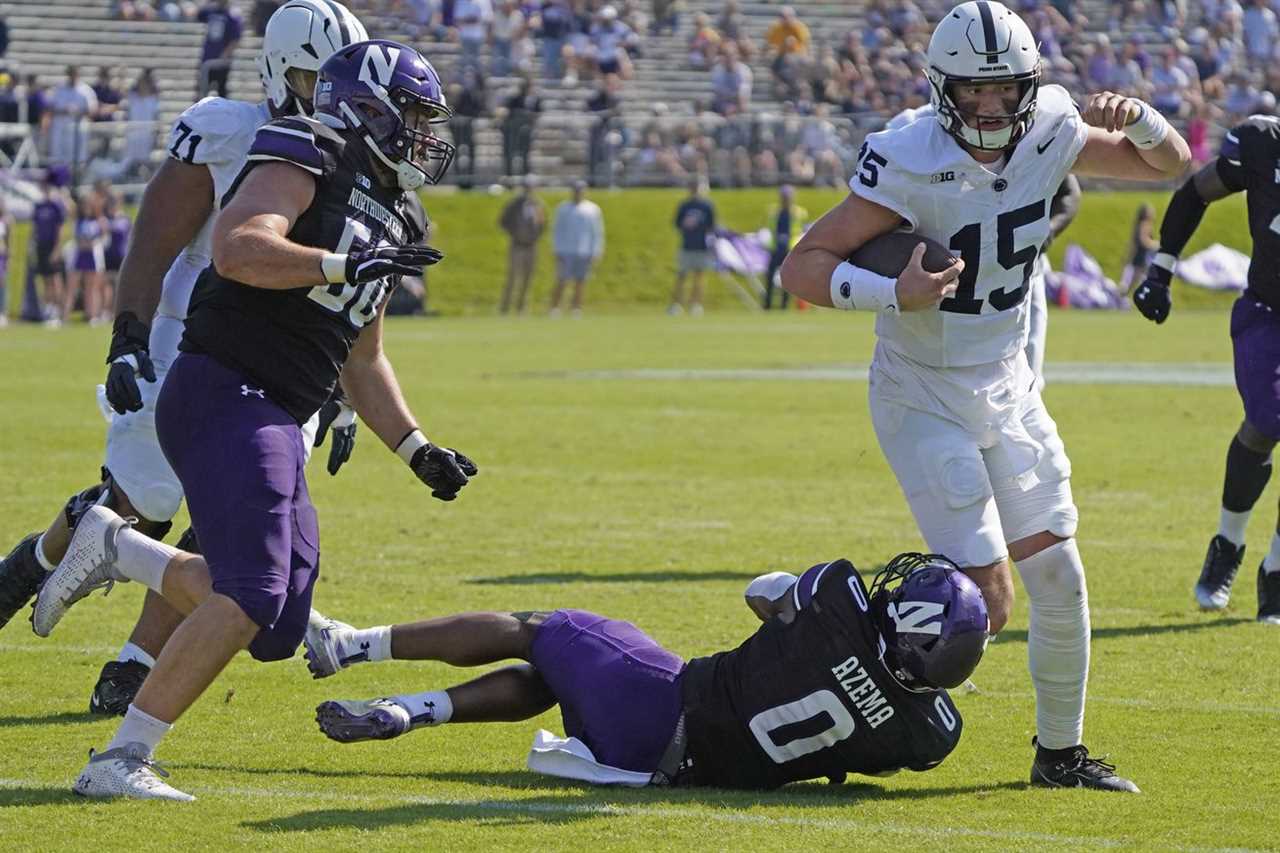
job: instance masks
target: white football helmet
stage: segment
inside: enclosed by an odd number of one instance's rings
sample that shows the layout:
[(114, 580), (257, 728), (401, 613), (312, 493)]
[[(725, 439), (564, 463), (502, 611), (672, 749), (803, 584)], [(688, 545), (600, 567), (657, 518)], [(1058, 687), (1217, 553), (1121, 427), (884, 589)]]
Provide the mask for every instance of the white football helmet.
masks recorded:
[(291, 69), (317, 72), (322, 64), (337, 50), (369, 39), (365, 27), (345, 6), (335, 0), (288, 0), (271, 15), (266, 27), (257, 64), (272, 114), (276, 117), (310, 112), (311, 92), (300, 93), (290, 86), (287, 75)]
[[(1029, 131), (1034, 121), (1041, 68), (1038, 46), (1029, 28), (1018, 15), (996, 0), (971, 0), (954, 7), (935, 28), (928, 49), (930, 97), (939, 122), (957, 140), (979, 149), (1000, 150), (1012, 146)], [(956, 105), (951, 87), (955, 84), (975, 82), (1018, 82), (1021, 87), (1021, 96), (1015, 112), (1004, 115), (983, 117), (1004, 119), (1008, 124), (999, 129), (985, 131), (966, 122), (967, 115)]]

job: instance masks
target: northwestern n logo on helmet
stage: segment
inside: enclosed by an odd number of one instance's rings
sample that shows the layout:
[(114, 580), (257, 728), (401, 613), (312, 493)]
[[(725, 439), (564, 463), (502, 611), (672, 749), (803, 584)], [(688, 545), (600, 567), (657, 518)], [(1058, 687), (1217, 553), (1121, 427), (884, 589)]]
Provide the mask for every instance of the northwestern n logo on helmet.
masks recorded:
[(365, 52), (358, 77), (359, 81), (368, 84), (372, 89), (380, 86), (385, 89), (390, 83), (401, 52), (400, 48), (378, 45), (369, 47)]
[(889, 603), (887, 610), (894, 622), (898, 633), (919, 633), (933, 635), (941, 635), (942, 620), (930, 621), (943, 615), (944, 604), (931, 602), (907, 601), (899, 604)]

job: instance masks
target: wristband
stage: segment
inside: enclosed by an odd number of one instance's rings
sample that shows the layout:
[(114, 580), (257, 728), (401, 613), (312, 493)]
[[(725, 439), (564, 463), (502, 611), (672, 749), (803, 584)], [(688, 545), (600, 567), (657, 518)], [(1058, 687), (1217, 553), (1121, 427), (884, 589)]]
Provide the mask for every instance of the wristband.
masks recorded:
[(403, 459), (406, 464), (412, 465), (413, 458), (416, 451), (430, 443), (420, 429), (414, 428), (399, 442), (395, 449), (395, 453)]
[(1170, 126), (1167, 120), (1155, 109), (1143, 102), (1132, 99), (1141, 109), (1139, 117), (1124, 127), (1123, 132), (1132, 143), (1140, 149), (1150, 149), (1158, 146), (1164, 142), (1170, 130)]
[(1166, 252), (1161, 251), (1156, 253), (1150, 261), (1151, 265), (1155, 266), (1173, 275), (1178, 260), (1177, 256)]
[(897, 312), (898, 308), (896, 294), (896, 279), (883, 276), (844, 260), (835, 269), (831, 277), (830, 296), (833, 307), (849, 310), (867, 310)]
[(327, 282), (334, 284), (346, 283), (346, 269), (347, 255), (343, 254), (325, 253), (321, 259), (320, 265), (322, 274)]

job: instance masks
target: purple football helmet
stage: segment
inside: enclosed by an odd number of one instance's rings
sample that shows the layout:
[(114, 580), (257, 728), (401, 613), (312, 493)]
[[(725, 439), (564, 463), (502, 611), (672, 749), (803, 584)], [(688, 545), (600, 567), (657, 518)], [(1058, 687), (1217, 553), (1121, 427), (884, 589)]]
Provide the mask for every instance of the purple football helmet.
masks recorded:
[[(971, 674), (981, 659), (988, 639), (989, 619), (985, 600), (979, 588), (948, 558), (935, 554), (904, 553), (897, 556), (877, 574), (871, 587), (871, 613), (886, 643), (884, 661), (891, 674), (907, 689), (919, 691), (960, 686)], [(899, 580), (899, 584), (891, 590), (887, 585)]]
[(356, 43), (335, 53), (319, 68), (314, 96), (315, 118), (329, 125), (359, 133), (378, 160), (394, 173), (401, 189), (415, 190), (427, 183), (438, 184), (451, 164), (455, 151), (454, 146), (433, 134), (431, 124), (447, 122), (451, 115), (440, 78), (430, 63), (413, 47), (387, 40), (373, 40)]

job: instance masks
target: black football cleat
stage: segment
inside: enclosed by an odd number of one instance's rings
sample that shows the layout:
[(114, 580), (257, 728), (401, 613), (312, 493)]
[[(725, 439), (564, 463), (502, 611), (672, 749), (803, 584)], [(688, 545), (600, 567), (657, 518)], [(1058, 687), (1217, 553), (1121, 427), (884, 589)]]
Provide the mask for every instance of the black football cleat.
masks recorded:
[(1280, 571), (1268, 573), (1260, 564), (1257, 580), (1258, 610), (1257, 621), (1271, 624), (1280, 625)]
[(1036, 758), (1033, 762), (1030, 781), (1033, 786), (1056, 788), (1089, 788), (1098, 790), (1140, 793), (1139, 788), (1131, 781), (1117, 775), (1114, 766), (1089, 756), (1087, 748), (1082, 745), (1062, 750), (1047, 750), (1039, 746), (1033, 737), (1033, 745), (1037, 746)]
[(150, 671), (150, 667), (137, 661), (112, 661), (105, 664), (93, 692), (89, 705), (90, 713), (108, 716), (124, 716)]
[(1230, 596), (1231, 588), (1246, 551), (1244, 546), (1235, 546), (1231, 541), (1220, 535), (1215, 535), (1210, 543), (1195, 590), (1195, 596), (1200, 607), (1205, 610), (1221, 610), (1227, 607)]
[(23, 539), (0, 563), (0, 629), (18, 612), (25, 607), (36, 594), (48, 574), (37, 560), (34, 551), (39, 534), (34, 532)]

